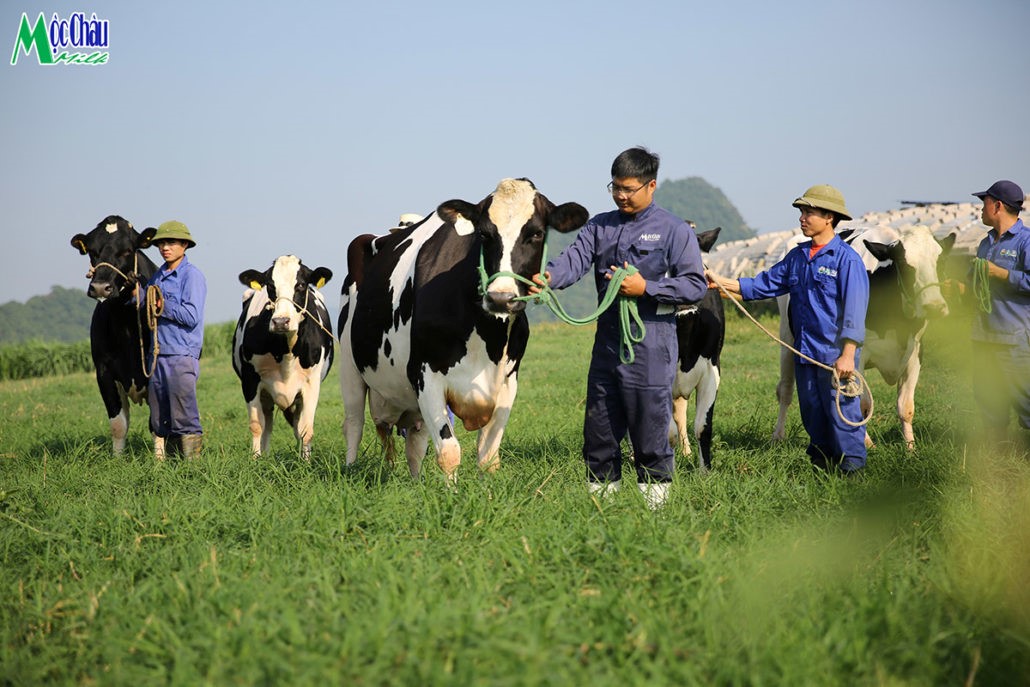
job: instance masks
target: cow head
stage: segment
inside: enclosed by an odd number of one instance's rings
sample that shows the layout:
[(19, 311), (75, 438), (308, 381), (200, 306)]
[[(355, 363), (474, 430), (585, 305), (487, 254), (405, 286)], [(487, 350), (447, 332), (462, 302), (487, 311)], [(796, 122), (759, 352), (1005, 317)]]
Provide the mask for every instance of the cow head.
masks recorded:
[(942, 240), (937, 240), (926, 226), (906, 226), (899, 230), (900, 239), (890, 244), (881, 243), (864, 239), (863, 243), (873, 256), (881, 261), (891, 261), (897, 268), (904, 312), (906, 316), (922, 319), (947, 316), (948, 306), (941, 292), (941, 281), (939, 275), (939, 265), (943, 262), (954, 243), (956, 236), (952, 233)]
[[(100, 221), (94, 229), (86, 234), (79, 233), (73, 236), (69, 243), (83, 255), (89, 255), (91, 268), (87, 276), (91, 278), (87, 293), (89, 297), (99, 300), (117, 296), (135, 287), (127, 277), (131, 275), (134, 279), (141, 270), (136, 251), (148, 247), (157, 229), (149, 228), (140, 233), (136, 232), (128, 221), (119, 216), (111, 215)], [(144, 256), (147, 265), (153, 265)]]
[[(564, 233), (580, 228), (589, 218), (587, 210), (581, 205), (571, 202), (556, 206), (537, 190), (529, 179), (508, 179), (501, 180), (493, 193), (477, 205), (460, 200), (450, 200), (440, 205), (436, 211), (444, 222), (452, 225), (459, 234), (475, 234), (482, 254), (483, 264), (487, 274), (512, 273), (528, 279), (541, 270), (541, 262), (548, 228)], [(523, 310), (526, 302), (515, 299), (528, 293), (526, 284), (510, 276), (502, 274), (490, 281), (483, 298), (483, 307), (490, 313), (505, 315)]]
[(306, 314), (311, 315), (315, 305), (314, 300), (309, 298), (311, 288), (320, 288), (332, 278), (332, 272), (328, 268), (320, 267), (313, 270), (304, 265), (298, 257), (291, 255), (278, 257), (269, 269), (263, 272), (252, 269), (240, 273), (239, 279), (242, 284), (256, 290), (266, 288), (269, 302), (267, 307), (272, 310), (269, 326), (271, 332), (281, 334), (296, 333), (302, 320)]

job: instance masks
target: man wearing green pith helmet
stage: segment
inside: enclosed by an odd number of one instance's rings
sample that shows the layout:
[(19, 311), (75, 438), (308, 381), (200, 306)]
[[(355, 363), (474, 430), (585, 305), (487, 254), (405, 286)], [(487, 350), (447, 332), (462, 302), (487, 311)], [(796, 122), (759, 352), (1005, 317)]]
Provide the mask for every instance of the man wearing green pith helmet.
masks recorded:
[[(869, 298), (869, 279), (862, 260), (854, 249), (835, 234), (839, 221), (852, 219), (840, 191), (830, 185), (817, 185), (810, 188), (792, 204), (800, 210), (800, 225), (803, 235), (810, 240), (797, 245), (779, 262), (753, 278), (731, 279), (708, 273), (710, 286), (719, 286), (748, 300), (770, 298), (790, 293), (789, 321), (796, 347), (807, 357), (833, 369), (841, 380), (849, 379), (859, 365), (860, 347), (864, 339), (866, 314)], [(859, 397), (840, 396), (840, 414), (837, 409), (831, 371), (795, 355), (796, 369), (795, 375), (801, 418), (810, 441), (807, 452), (814, 467), (850, 475), (856, 473), (866, 465), (865, 430), (858, 423), (862, 416)]]
[(149, 353), (149, 360), (154, 366), (148, 389), (148, 399), (151, 413), (150, 426), (155, 438), (155, 454), (158, 459), (164, 459), (167, 442), (180, 443), (183, 456), (188, 459), (200, 457), (202, 445), (202, 433), (197, 402), (196, 386), (199, 375), (199, 361), (203, 344), (204, 309), (207, 287), (203, 274), (185, 255), (186, 250), (196, 244), (187, 226), (177, 221), (168, 221), (158, 227), (151, 243), (159, 249), (164, 263), (153, 275), (147, 287), (156, 286), (160, 290), (152, 308), (157, 315), (153, 349)]

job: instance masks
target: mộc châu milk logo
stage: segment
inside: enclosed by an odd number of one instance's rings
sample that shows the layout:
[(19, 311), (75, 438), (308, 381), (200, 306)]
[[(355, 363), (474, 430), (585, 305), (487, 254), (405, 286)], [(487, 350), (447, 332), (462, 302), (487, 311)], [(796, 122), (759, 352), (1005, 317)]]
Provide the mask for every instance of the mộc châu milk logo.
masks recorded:
[[(35, 51), (39, 65), (72, 64), (98, 65), (107, 63), (109, 54), (106, 50), (109, 45), (109, 21), (97, 18), (95, 11), (88, 19), (84, 12), (74, 12), (67, 18), (61, 18), (55, 11), (50, 21), (46, 21), (44, 12), (40, 12), (35, 24), (31, 25), (27, 13), (23, 13), (16, 38), (10, 64), (15, 66), (22, 51), (27, 56)], [(69, 48), (73, 50), (91, 49), (93, 52), (68, 52)]]

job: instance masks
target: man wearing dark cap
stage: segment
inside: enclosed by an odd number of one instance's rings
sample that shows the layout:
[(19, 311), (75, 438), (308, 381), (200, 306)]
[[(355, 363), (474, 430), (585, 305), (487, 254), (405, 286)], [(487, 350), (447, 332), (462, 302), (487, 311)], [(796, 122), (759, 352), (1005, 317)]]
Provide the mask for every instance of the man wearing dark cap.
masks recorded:
[[(866, 314), (869, 298), (869, 279), (861, 257), (834, 232), (839, 221), (851, 219), (841, 192), (829, 184), (809, 187), (793, 204), (799, 211), (802, 234), (809, 239), (789, 251), (781, 261), (752, 278), (729, 279), (712, 273), (707, 274), (711, 287), (719, 286), (748, 300), (770, 298), (790, 293), (789, 321), (796, 348), (808, 357), (834, 369), (841, 380), (847, 380), (859, 365), (860, 347), (864, 340)], [(810, 439), (807, 452), (814, 467), (850, 475), (864, 468), (867, 456), (864, 427), (856, 425), (861, 418), (860, 398), (840, 395), (839, 414), (831, 371), (796, 356), (795, 376), (801, 419)]]
[(158, 227), (152, 241), (160, 252), (164, 263), (153, 275), (148, 286), (156, 286), (161, 290), (154, 309), (157, 315), (154, 350), (150, 352), (150, 361), (156, 360), (148, 389), (148, 401), (151, 413), (150, 426), (155, 438), (155, 458), (164, 459), (167, 442), (180, 443), (183, 456), (188, 459), (199, 458), (202, 447), (202, 433), (197, 402), (196, 388), (204, 330), (204, 307), (206, 296), (206, 281), (202, 273), (185, 255), (186, 250), (196, 245), (186, 225), (177, 221), (168, 221)]
[(985, 191), (972, 194), (983, 201), (982, 222), (991, 229), (977, 247), (977, 258), (984, 260), (990, 297), (989, 306), (984, 302), (974, 319), (972, 337), (976, 349), (985, 355), (977, 357), (977, 372), (974, 376), (974, 395), (983, 418), (985, 430), (996, 440), (1004, 440), (1013, 406), (1023, 429), (1030, 429), (1030, 231), (1018, 217), (1024, 202), (1024, 193), (1013, 181), (1000, 180)]

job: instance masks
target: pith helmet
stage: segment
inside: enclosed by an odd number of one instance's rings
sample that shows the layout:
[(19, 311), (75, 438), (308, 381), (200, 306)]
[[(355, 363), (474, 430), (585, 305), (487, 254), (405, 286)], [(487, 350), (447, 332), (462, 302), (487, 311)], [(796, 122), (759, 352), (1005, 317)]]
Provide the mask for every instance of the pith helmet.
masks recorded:
[(408, 227), (422, 221), (423, 216), (415, 213), (405, 213), (400, 215), (397, 226), (390, 228), (389, 232), (395, 232)]
[(831, 211), (839, 215), (845, 220), (853, 219), (846, 207), (844, 198), (840, 191), (831, 185), (815, 185), (806, 190), (804, 194), (792, 203), (795, 208), (806, 207), (813, 207)]
[(151, 243), (156, 243), (161, 240), (168, 239), (176, 239), (185, 241), (189, 244), (188, 248), (197, 245), (192, 237), (190, 232), (186, 225), (178, 221), (173, 220), (162, 223), (151, 240)]

